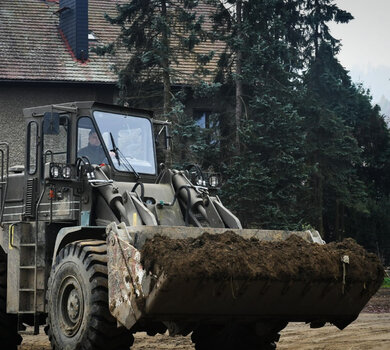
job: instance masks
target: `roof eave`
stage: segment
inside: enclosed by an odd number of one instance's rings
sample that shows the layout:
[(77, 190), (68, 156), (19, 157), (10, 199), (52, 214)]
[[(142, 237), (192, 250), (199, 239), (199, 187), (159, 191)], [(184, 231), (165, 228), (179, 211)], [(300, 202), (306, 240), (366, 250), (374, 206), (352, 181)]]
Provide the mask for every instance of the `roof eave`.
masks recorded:
[(43, 83), (64, 84), (78, 84), (99, 85), (116, 85), (117, 83), (118, 82), (97, 81), (85, 81), (65, 80), (43, 80), (35, 79), (37, 80), (21, 79), (1, 79), (0, 77), (0, 83)]

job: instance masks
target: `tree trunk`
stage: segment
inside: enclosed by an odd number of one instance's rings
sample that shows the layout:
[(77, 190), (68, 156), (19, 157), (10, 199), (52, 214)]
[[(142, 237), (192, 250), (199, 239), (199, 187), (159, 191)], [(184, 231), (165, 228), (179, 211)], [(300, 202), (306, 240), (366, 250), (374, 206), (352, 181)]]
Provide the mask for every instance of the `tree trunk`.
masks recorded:
[(338, 240), (341, 240), (340, 225), (340, 200), (338, 199), (336, 199), (335, 216), (335, 233)]
[(317, 223), (318, 227), (317, 228), (321, 236), (324, 238), (324, 229), (323, 208), (323, 182), (322, 175), (323, 174), (319, 173), (315, 175), (315, 199), (317, 211)]
[[(238, 155), (240, 152), (240, 129), (242, 114), (242, 97), (243, 93), (242, 80), (242, 53), (240, 49), (238, 49), (236, 55), (236, 98), (235, 119), (236, 129), (235, 136), (235, 140), (236, 148)], [(242, 36), (242, 1), (238, 0), (236, 4), (237, 28), (237, 36), (240, 40)]]
[[(319, 48), (319, 35), (320, 37), (319, 28), (319, 23), (317, 22), (315, 26), (314, 40), (315, 50), (315, 57), (317, 60)], [(315, 12), (316, 14), (318, 10), (319, 12), (319, 5), (318, 0), (316, 0), (315, 3)]]
[(340, 228), (341, 232), (340, 236), (340, 240), (344, 239), (345, 231), (345, 205), (343, 204), (341, 204), (340, 222)]
[[(165, 56), (162, 60), (162, 64), (163, 96), (163, 111), (164, 115), (170, 114), (171, 109), (171, 89), (170, 74), (169, 70), (170, 66), (169, 59), (169, 47), (170, 43), (168, 34), (166, 30), (162, 30), (162, 36), (163, 50), (166, 50)], [(167, 10), (166, 1), (162, 0), (161, 5), (162, 16), (167, 20)]]

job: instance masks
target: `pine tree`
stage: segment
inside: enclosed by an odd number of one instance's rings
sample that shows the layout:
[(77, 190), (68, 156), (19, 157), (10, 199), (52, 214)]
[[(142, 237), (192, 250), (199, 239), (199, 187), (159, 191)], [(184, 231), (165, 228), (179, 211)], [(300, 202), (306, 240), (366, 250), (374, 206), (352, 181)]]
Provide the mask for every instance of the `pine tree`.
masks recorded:
[(100, 54), (111, 54), (128, 58), (126, 62), (121, 61), (117, 68), (119, 79), (119, 85), (121, 89), (122, 102), (128, 102), (133, 106), (139, 105), (158, 108), (162, 97), (163, 103), (163, 115), (169, 115), (172, 110), (172, 83), (182, 83), (187, 78), (180, 70), (180, 62), (188, 56), (195, 60), (203, 60), (203, 63), (208, 63), (207, 54), (196, 54), (195, 47), (205, 39), (202, 27), (204, 18), (196, 13), (198, 0), (132, 0), (117, 6), (117, 16), (105, 16), (111, 24), (120, 26), (120, 34), (116, 42), (97, 49)]
[[(295, 228), (301, 223), (298, 208), (299, 197), (305, 178), (302, 119), (297, 112), (297, 107), (294, 102), (298, 94), (296, 74), (301, 67), (299, 59), (298, 43), (303, 40), (294, 22), (300, 16), (298, 4), (294, 1), (273, 0), (269, 1), (248, 1), (243, 2), (228, 1), (237, 10), (241, 4), (242, 16), (240, 21), (237, 14), (231, 18), (229, 13), (223, 9), (215, 15), (217, 37), (225, 40), (229, 49), (221, 56), (219, 82), (229, 86), (233, 83), (236, 88), (229, 91), (233, 94), (225, 99), (234, 101), (230, 126), (237, 129), (229, 135), (237, 142), (237, 133), (239, 134), (240, 152), (230, 152), (237, 155), (226, 162), (225, 175), (228, 179), (221, 195), (238, 214), (246, 226), (277, 228)], [(241, 102), (244, 112), (237, 122), (237, 96)], [(237, 75), (237, 63), (241, 69)]]
[(390, 131), (378, 106), (372, 106), (372, 99), (368, 91), (364, 90), (361, 85), (352, 85), (349, 93), (351, 97), (348, 104), (350, 114), (347, 120), (351, 126), (360, 148), (362, 150), (361, 157), (362, 161), (358, 168), (358, 173), (361, 180), (366, 184), (368, 197), (367, 204), (368, 212), (364, 215), (357, 215), (352, 211), (348, 212), (347, 230), (352, 233), (357, 240), (367, 248), (376, 253), (382, 258), (384, 263), (390, 263), (390, 222), (389, 218), (390, 208), (390, 179), (388, 175), (390, 170)]
[(307, 161), (311, 173), (308, 189), (308, 200), (314, 204), (312, 213), (307, 213), (311, 223), (328, 239), (341, 239), (345, 234), (345, 219), (346, 207), (361, 213), (366, 213), (366, 190), (364, 184), (358, 177), (357, 168), (361, 161), (360, 155), (361, 151), (352, 129), (345, 120), (345, 115), (349, 113), (346, 103), (352, 83), (347, 73), (334, 56), (340, 48), (339, 41), (331, 35), (327, 23), (332, 20), (339, 22), (346, 23), (353, 18), (351, 14), (338, 8), (332, 0), (306, 0), (304, 8), (305, 14), (304, 21), (306, 30), (305, 34), (306, 40), (304, 55), (308, 69), (304, 77), (304, 82), (306, 89), (305, 98), (300, 112), (305, 115), (307, 136)]
[(320, 47), (326, 44), (330, 48), (333, 50), (333, 54), (336, 54), (340, 48), (340, 41), (332, 36), (328, 24), (329, 22), (333, 21), (337, 23), (347, 23), (353, 19), (353, 16), (348, 12), (339, 8), (335, 3), (335, 0), (300, 0), (303, 17), (302, 18), (306, 41), (303, 52), (307, 63), (310, 64), (319, 54)]
[(330, 20), (346, 23), (353, 18), (351, 14), (340, 9), (331, 0), (306, 0), (304, 9), (306, 14), (303, 18), (306, 30), (306, 47), (303, 51), (306, 65), (308, 69), (304, 77), (305, 92), (300, 111), (304, 115), (307, 134), (307, 163), (311, 171), (308, 184), (308, 199), (313, 205), (306, 215), (308, 221), (322, 232), (328, 240), (339, 239), (351, 235), (367, 248), (377, 253), (386, 261), (390, 261), (390, 222), (387, 217), (390, 210), (389, 192), (390, 146), (389, 130), (377, 106), (373, 106), (369, 91), (365, 91), (361, 86), (353, 84), (348, 73), (335, 58), (341, 47), (340, 42), (332, 36), (327, 25)]

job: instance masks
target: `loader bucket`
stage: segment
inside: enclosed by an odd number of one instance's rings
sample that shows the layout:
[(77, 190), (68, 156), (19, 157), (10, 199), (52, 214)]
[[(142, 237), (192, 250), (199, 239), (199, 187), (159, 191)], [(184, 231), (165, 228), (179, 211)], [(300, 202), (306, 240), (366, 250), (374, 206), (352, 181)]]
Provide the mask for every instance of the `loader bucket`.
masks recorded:
[(366, 252), (351, 240), (342, 243), (325, 245), (318, 233), (309, 231), (299, 232), (255, 230), (233, 230), (210, 228), (147, 226), (128, 227), (112, 224), (107, 228), (108, 236), (109, 299), (110, 311), (119, 322), (129, 329), (141, 319), (159, 320), (163, 322), (210, 323), (223, 323), (230, 319), (245, 322), (279, 321), (283, 322), (298, 321), (311, 323), (311, 327), (319, 327), (329, 322), (342, 329), (354, 320), (367, 302), (380, 286), (383, 278), (383, 269), (376, 257)]

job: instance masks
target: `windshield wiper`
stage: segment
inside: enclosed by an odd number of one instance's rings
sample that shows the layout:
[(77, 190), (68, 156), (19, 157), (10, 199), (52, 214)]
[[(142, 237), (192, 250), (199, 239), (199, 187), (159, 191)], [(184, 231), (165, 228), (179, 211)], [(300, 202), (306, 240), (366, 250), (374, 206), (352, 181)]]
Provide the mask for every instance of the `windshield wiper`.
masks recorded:
[(127, 171), (132, 172), (133, 172), (136, 177), (137, 180), (140, 179), (140, 175), (138, 173), (127, 159), (116, 145), (112, 134), (110, 131), (110, 136), (113, 148), (111, 151), (115, 153), (115, 158), (116, 158), (118, 162), (118, 166), (120, 166), (120, 159), (124, 160), (123, 161), (123, 165), (126, 169)]
[(118, 152), (119, 150), (115, 143), (115, 141), (111, 132), (110, 131), (110, 136), (113, 148), (113, 149), (109, 151), (116, 153), (115, 154), (115, 158), (117, 159), (119, 167), (121, 165), (120, 162), (119, 152)]

